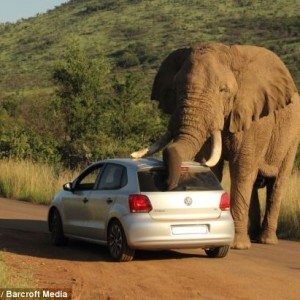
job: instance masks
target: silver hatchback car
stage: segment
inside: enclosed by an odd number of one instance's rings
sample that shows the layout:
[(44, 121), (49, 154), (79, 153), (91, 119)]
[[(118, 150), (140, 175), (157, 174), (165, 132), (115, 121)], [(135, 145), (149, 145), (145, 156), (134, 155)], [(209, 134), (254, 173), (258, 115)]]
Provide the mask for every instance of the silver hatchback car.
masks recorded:
[(234, 226), (230, 211), (230, 203), (228, 194), (223, 190), (220, 184), (210, 169), (194, 162), (182, 163), (180, 180), (176, 188), (170, 192), (165, 190), (167, 174), (163, 161), (149, 158), (136, 160), (128, 159), (111, 159), (97, 162), (89, 166), (73, 181), (64, 185), (64, 190), (56, 194), (49, 210), (48, 221), (52, 244), (61, 245), (66, 244), (68, 237), (107, 245), (113, 259), (117, 261), (130, 261), (133, 257), (136, 249), (148, 249), (203, 248), (209, 257), (225, 257), (234, 236)]

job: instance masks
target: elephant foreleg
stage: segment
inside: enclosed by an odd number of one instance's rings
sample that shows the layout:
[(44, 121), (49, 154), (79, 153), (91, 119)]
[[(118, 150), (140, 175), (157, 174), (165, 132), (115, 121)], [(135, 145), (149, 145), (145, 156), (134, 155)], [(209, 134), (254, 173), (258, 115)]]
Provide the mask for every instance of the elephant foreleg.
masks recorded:
[(231, 180), (231, 211), (234, 222), (235, 228), (235, 238), (233, 243), (232, 248), (239, 249), (247, 249), (251, 247), (251, 243), (248, 234), (248, 217), (250, 201), (252, 193), (254, 183), (257, 175), (257, 171), (253, 171), (249, 174), (245, 174), (241, 175), (241, 171), (235, 168), (235, 166), (230, 166)]
[(172, 138), (172, 135), (168, 130), (162, 137), (150, 146), (146, 148), (139, 150), (135, 152), (131, 153), (131, 157), (136, 159), (139, 158), (152, 155), (157, 152), (163, 149), (167, 144), (171, 142)]
[(276, 234), (277, 226), (281, 202), (282, 194), (285, 186), (288, 181), (290, 175), (292, 170), (295, 156), (297, 149), (298, 143), (295, 143), (289, 150), (284, 160), (283, 161), (277, 177), (275, 178), (269, 178), (267, 181), (267, 196), (266, 209), (264, 218), (262, 226), (262, 233), (259, 240), (261, 243), (270, 244), (276, 244), (278, 241)]

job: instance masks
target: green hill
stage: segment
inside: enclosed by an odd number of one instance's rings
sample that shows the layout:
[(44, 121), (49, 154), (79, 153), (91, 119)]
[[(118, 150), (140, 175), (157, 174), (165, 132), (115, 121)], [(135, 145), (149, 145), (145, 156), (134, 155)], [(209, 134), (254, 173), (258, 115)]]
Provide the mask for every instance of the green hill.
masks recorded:
[(150, 1), (134, 0), (71, 0), (70, 2), (44, 14), (12, 24), (1, 24), (0, 29), (0, 81), (1, 93), (18, 89), (34, 90), (51, 86), (50, 80), (52, 63), (59, 57), (66, 46), (68, 36), (77, 35), (81, 37), (87, 51), (92, 57), (95, 47), (101, 47), (121, 67), (128, 67), (145, 68), (150, 79), (160, 62), (171, 50), (199, 41), (218, 41), (228, 43), (237, 43), (254, 44), (264, 46), (276, 52), (288, 66), (299, 86), (300, 39), (299, 41), (300, 25), (299, 18), (300, 4), (298, 0), (257, 1), (253, 0), (221, 1), (199, 0), (154, 0)]
[(51, 123), (45, 125), (41, 123), (41, 111), (44, 107), (43, 114), (48, 109), (47, 104), (54, 96), (53, 70), (55, 62), (60, 60), (72, 37), (79, 37), (83, 48), (88, 57), (93, 58), (97, 57), (100, 48), (113, 63), (113, 72), (117, 74), (125, 73), (129, 70), (143, 72), (145, 79), (144, 90), (145, 98), (149, 98), (149, 91), (153, 77), (162, 59), (172, 50), (200, 41), (215, 41), (233, 44), (253, 44), (267, 47), (279, 55), (287, 65), (300, 88), (300, 41), (299, 37), (300, 29), (299, 19), (300, 5), (299, 0), (277, 0), (273, 1), (247, 0), (226, 1), (196, 0), (79, 0), (72, 0), (44, 14), (12, 24), (0, 24), (0, 102), (3, 108), (9, 115), (9, 121), (17, 120), (26, 128), (43, 135), (55, 125)]

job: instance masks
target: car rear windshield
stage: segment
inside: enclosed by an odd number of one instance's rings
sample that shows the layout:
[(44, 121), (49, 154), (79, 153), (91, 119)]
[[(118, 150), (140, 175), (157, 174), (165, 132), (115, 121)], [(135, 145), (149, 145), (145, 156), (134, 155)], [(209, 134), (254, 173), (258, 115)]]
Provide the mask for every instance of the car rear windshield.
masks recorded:
[[(177, 187), (171, 191), (187, 191), (185, 190), (199, 191), (222, 190), (222, 188), (219, 182), (213, 173), (209, 170), (205, 171), (187, 171), (181, 172), (180, 178)], [(147, 192), (166, 191), (167, 170), (161, 169), (152, 169), (150, 170), (144, 170), (138, 172), (138, 178), (141, 192)]]

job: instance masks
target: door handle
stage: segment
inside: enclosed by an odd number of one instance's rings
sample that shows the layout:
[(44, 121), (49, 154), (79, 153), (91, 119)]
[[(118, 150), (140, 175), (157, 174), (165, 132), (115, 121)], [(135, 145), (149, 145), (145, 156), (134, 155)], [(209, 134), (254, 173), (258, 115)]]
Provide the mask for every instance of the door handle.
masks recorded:
[(106, 200), (107, 204), (111, 204), (113, 201), (113, 199), (109, 198)]
[(89, 201), (86, 197), (82, 200), (84, 202), (82, 203), (87, 203)]

